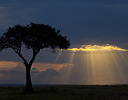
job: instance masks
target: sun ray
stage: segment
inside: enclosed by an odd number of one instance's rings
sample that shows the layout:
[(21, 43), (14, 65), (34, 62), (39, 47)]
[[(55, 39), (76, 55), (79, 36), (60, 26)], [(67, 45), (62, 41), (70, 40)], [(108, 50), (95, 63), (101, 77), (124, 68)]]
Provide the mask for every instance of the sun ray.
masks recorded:
[(56, 57), (54, 61), (54, 63), (56, 63), (60, 57), (62, 53), (62, 51), (59, 51), (59, 52)]
[[(128, 53), (124, 52), (122, 52), (118, 51), (117, 54), (118, 52), (117, 56), (119, 56), (115, 58), (118, 58), (117, 61), (116, 60), (114, 61), (117, 62), (117, 67), (118, 65), (117, 72), (117, 73), (119, 77), (118, 78), (120, 82), (124, 83), (126, 82), (123, 82), (127, 80), (126, 72), (127, 73), (126, 71), (128, 70), (128, 60), (127, 62), (128, 57)], [(121, 80), (122, 81), (120, 81), (120, 80)]]
[[(70, 81), (70, 77), (72, 73), (73, 69), (72, 68), (68, 68), (67, 72), (66, 70), (66, 75), (64, 76), (65, 78), (64, 82), (65, 81), (64, 83), (68, 83)], [(73, 53), (70, 53), (69, 59), (69, 63), (72, 64), (74, 63), (75, 53), (76, 52), (71, 52)]]
[[(126, 58), (127, 60), (128, 56), (126, 52), (127, 50), (116, 46), (110, 45), (106, 44), (108, 45), (83, 45), (79, 48), (72, 48), (68, 49), (68, 51), (72, 51), (72, 56), (69, 58), (74, 59), (70, 61), (77, 67), (73, 67), (79, 72), (80, 71), (80, 73), (78, 73), (82, 75), (76, 76), (76, 78), (82, 78), (78, 80), (81, 81), (81, 85), (82, 83), (87, 84), (116, 84), (120, 83), (120, 80), (125, 80), (125, 79), (122, 68), (121, 67), (124, 62), (128, 64)], [(69, 76), (71, 79), (74, 72), (72, 70), (69, 75), (71, 76)], [(78, 82), (77, 82), (78, 84), (80, 83)], [(80, 56), (77, 55), (79, 54)], [(83, 77), (78, 77), (81, 76)], [(75, 82), (74, 79), (73, 81)], [(79, 70), (80, 68), (81, 70)], [(84, 77), (85, 75), (85, 79)], [(84, 51), (86, 52), (83, 52)]]
[(70, 60), (69, 63), (73, 63), (75, 54), (75, 52), (72, 52), (70, 56)]

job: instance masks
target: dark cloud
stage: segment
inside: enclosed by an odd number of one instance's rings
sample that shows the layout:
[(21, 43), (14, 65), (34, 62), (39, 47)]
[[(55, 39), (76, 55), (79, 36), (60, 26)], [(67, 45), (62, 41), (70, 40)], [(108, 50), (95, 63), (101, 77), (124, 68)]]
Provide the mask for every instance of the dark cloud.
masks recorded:
[(25, 72), (23, 71), (11, 70), (12, 71), (3, 70), (1, 72), (0, 70), (0, 74), (11, 74), (9, 75), (15, 74), (16, 75), (21, 74), (25, 74)]
[(37, 68), (32, 68), (32, 73), (38, 73), (39, 72)]
[[(5, 69), (2, 69), (0, 70), (0, 74), (9, 74), (10, 76), (12, 73), (13, 75), (18, 75), (18, 74), (20, 75), (20, 74), (25, 74), (25, 68), (24, 68), (23, 64), (19, 63), (14, 68), (9, 68), (7, 69), (5, 68)], [(10, 65), (8, 65), (8, 67), (13, 67), (13, 65), (11, 65), (11, 62)], [(1, 62), (2, 63), (2, 62)], [(9, 63), (8, 64), (9, 64)]]
[(45, 75), (48, 76), (58, 76), (59, 75), (57, 71), (52, 69), (48, 69), (45, 71), (40, 72), (40, 75), (45, 76)]
[(59, 76), (61, 76), (58, 74), (60, 73), (55, 70), (51, 69), (47, 69), (46, 71), (38, 72), (34, 73), (36, 72), (32, 73), (32, 79), (34, 84), (52, 84), (52, 82), (54, 78), (54, 77)]
[[(52, 2), (48, 1), (39, 1), (37, 2), (33, 1), (29, 3), (31, 1), (19, 1), (13, 2), (11, 3), (16, 5), (15, 6), (9, 5), (4, 13), (5, 14), (7, 18), (5, 19), (6, 23), (7, 26), (11, 26), (18, 23), (23, 24), (29, 23), (29, 21), (30, 21), (49, 24), (58, 28), (61, 29), (63, 34), (67, 35), (69, 39), (70, 39), (72, 44), (80, 43), (81, 41), (79, 40), (83, 39), (82, 40), (86, 38), (89, 41), (91, 41), (109, 43), (107, 42), (112, 43), (116, 40), (117, 44), (120, 42), (125, 42), (126, 38), (128, 37), (127, 32), (128, 32), (127, 27), (128, 20), (127, 19), (128, 16), (127, 11), (128, 10), (127, 6), (127, 2), (124, 0), (111, 0), (113, 1), (105, 0), (101, 0), (97, 1), (91, 0), (92, 1), (87, 0), (83, 1), (72, 1), (72, 0), (60, 2), (56, 0), (57, 1)], [(7, 23), (6, 19), (7, 20), (9, 21)], [(10, 3), (5, 2), (8, 4)], [(87, 41), (83, 41), (86, 42), (88, 42)]]
[[(128, 5), (128, 1), (124, 0), (80, 0), (82, 1), (74, 0), (68, 0), (64, 1), (54, 0), (56, 1), (47, 0), (29, 1), (31, 0), (26, 1), (24, 0), (20, 1), (14, 0), (10, 2), (1, 1), (1, 7), (2, 5), (5, 7), (2, 13), (1, 14), (5, 17), (0, 19), (1, 21), (2, 19), (1, 29), (4, 25), (4, 29), (5, 31), (7, 27), (12, 26), (16, 24), (26, 24), (30, 22), (30, 21), (34, 22), (41, 23), (49, 24), (56, 27), (57, 28), (62, 30), (62, 34), (63, 34), (67, 35), (70, 40), (72, 44), (89, 43), (93, 42), (97, 43), (101, 42), (105, 44), (108, 43), (119, 44), (119, 42), (123, 43), (127, 42), (126, 40), (128, 37), (127, 33), (128, 33), (127, 27), (128, 19), (127, 20), (128, 14), (127, 15)], [(81, 40), (85, 40), (85, 39), (88, 41), (82, 41), (81, 43)]]
[[(8, 70), (0, 70), (0, 76), (2, 76), (2, 79), (0, 81), (1, 85), (2, 83), (6, 84), (4, 83), (11, 84), (24, 84), (25, 80), (25, 72), (26, 74), (24, 66), (16, 66), (18, 67)], [(43, 83), (47, 83), (52, 82), (53, 77), (58, 76), (59, 76), (59, 75), (58, 71), (52, 69), (48, 69), (45, 71), (43, 71), (39, 72), (37, 68), (32, 68), (31, 73), (32, 78), (33, 82), (33, 83), (38, 84)]]

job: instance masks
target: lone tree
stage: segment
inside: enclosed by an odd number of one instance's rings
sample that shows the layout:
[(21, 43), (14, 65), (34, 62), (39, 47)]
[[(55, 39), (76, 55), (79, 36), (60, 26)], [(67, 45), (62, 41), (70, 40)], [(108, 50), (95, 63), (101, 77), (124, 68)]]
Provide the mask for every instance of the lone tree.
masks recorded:
[[(25, 91), (27, 92), (31, 92), (33, 91), (32, 86), (31, 78), (30, 73), (31, 67), (37, 55), (40, 51), (42, 49), (47, 48), (56, 49), (54, 48), (65, 49), (69, 48), (70, 44), (66, 36), (62, 36), (60, 33), (60, 30), (57, 30), (48, 25), (40, 24), (31, 23), (25, 26), (20, 25), (16, 25), (13, 27), (9, 27), (7, 32), (4, 33), (3, 36), (0, 37), (0, 50), (6, 49), (10, 48), (14, 50), (17, 55), (21, 58), (25, 66), (26, 72), (26, 84)], [(27, 49), (25, 50), (31, 49), (33, 53), (32, 57), (29, 62), (27, 61), (21, 53), (21, 51), (24, 46)]]

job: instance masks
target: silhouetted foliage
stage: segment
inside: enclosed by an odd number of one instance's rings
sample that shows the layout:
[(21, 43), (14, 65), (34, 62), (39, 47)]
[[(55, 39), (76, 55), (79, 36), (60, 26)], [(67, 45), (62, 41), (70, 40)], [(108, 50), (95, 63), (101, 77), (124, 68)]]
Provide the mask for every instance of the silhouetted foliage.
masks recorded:
[[(12, 48), (19, 56), (23, 61), (24, 65), (25, 63), (26, 73), (26, 91), (28, 92), (32, 92), (32, 85), (30, 75), (30, 70), (33, 63), (37, 54), (39, 53), (41, 49), (45, 48), (49, 48), (53, 49), (57, 48), (61, 49), (65, 49), (69, 48), (70, 44), (66, 36), (62, 36), (60, 33), (60, 30), (57, 30), (48, 25), (40, 24), (31, 23), (25, 26), (21, 25), (16, 25), (13, 27), (9, 27), (7, 32), (4, 33), (2, 37), (0, 37), (0, 51), (2, 51), (4, 49)], [(26, 59), (25, 59), (21, 53), (22, 48), (23, 46), (27, 49), (31, 49), (33, 51), (33, 55), (29, 63)]]

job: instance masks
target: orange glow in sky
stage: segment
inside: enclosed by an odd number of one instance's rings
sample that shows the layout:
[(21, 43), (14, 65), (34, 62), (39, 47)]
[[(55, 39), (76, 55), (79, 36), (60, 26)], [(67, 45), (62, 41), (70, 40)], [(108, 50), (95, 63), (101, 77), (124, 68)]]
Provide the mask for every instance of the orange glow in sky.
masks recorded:
[(116, 51), (114, 50), (119, 51), (128, 51), (125, 49), (123, 49), (119, 47), (112, 45), (107, 44), (105, 45), (83, 45), (79, 48), (71, 48), (67, 50), (71, 51), (75, 51), (73, 52), (82, 51)]
[[(128, 71), (128, 60), (127, 62), (128, 56), (128, 52), (123, 52), (128, 50), (115, 46), (106, 44), (108, 45), (82, 45), (79, 49), (79, 47), (74, 48), (70, 48), (66, 51), (72, 51), (70, 52), (63, 52), (63, 53), (60, 51), (53, 60), (53, 63), (43, 62), (37, 62), (33, 63), (32, 68), (36, 68), (37, 70), (33, 74), (34, 70), (32, 70), (33, 83), (34, 81), (36, 85), (37, 84), (50, 84), (79, 84), (84, 85), (82, 84), (97, 85), (116, 84), (128, 84), (127, 69)], [(23, 63), (18, 62), (4, 61), (0, 61), (0, 69), (1, 73), (0, 74), (0, 78), (1, 82), (11, 77), (12, 77), (13, 80), (16, 71), (19, 72), (25, 72), (25, 69)], [(18, 74), (22, 76), (22, 73)], [(18, 76), (17, 81), (19, 78)], [(13, 72), (14, 74), (11, 74)], [(7, 73), (10, 72), (11, 72), (11, 73)]]

